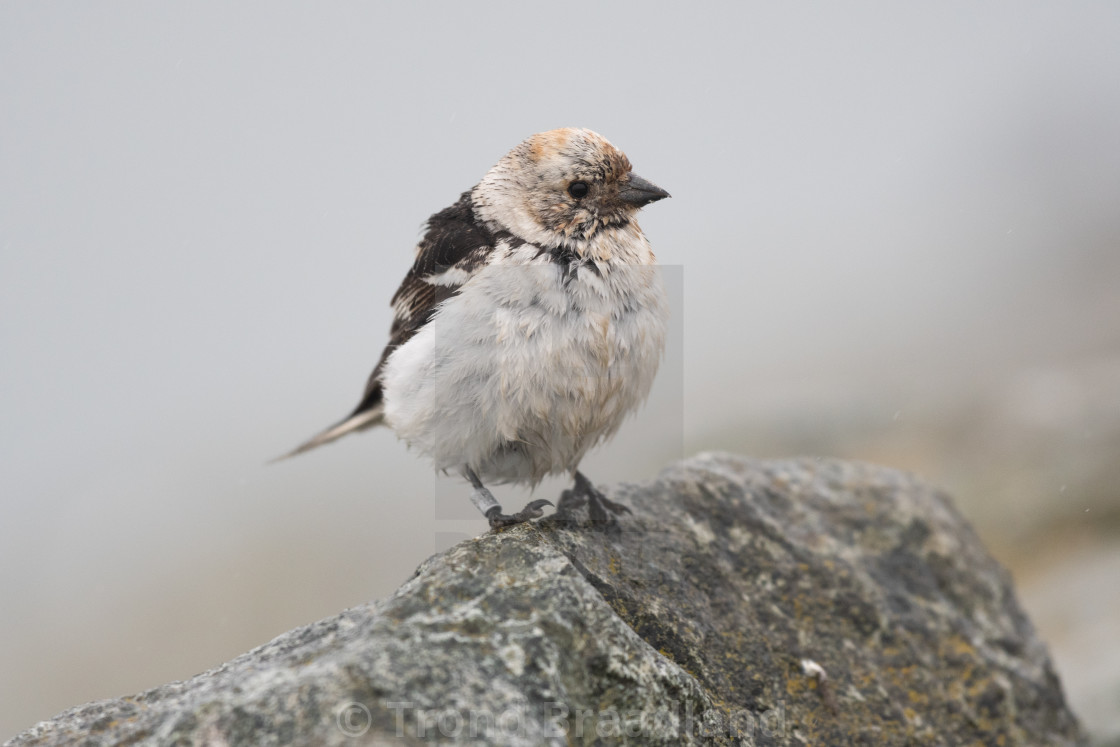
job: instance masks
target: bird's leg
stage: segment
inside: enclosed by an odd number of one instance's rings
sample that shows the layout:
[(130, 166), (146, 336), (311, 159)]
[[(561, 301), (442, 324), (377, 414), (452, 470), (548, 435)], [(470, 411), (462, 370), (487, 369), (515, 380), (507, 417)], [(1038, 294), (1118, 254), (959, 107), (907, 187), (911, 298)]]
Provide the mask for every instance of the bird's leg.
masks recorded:
[(540, 499), (532, 501), (519, 512), (512, 515), (503, 514), (500, 505), (493, 495), (482, 483), (475, 472), (468, 466), (464, 466), (463, 473), (473, 486), (470, 498), (472, 502), (488, 520), (491, 530), (515, 525), (542, 516), (544, 506), (553, 506), (550, 501)]
[(609, 500), (602, 492), (595, 488), (587, 477), (577, 470), (574, 474), (574, 485), (572, 489), (564, 491), (558, 503), (557, 512), (567, 514), (574, 510), (582, 507), (585, 503), (589, 505), (589, 516), (593, 522), (604, 523), (614, 520), (612, 514), (630, 513), (630, 509), (623, 504)]

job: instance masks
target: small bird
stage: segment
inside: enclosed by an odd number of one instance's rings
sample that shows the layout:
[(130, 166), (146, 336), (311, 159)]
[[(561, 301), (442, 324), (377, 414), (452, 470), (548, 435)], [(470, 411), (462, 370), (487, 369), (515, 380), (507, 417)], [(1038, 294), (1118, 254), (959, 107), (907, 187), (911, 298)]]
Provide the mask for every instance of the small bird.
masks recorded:
[(670, 194), (632, 172), (628, 158), (599, 134), (586, 129), (566, 128), (535, 134), (515, 147), (453, 205), (431, 216), (411, 268), (391, 301), (394, 313), (389, 342), (369, 378), (362, 399), (351, 414), (281, 458), (300, 453), (381, 423), (432, 460), (437, 471), (460, 473), (472, 486), (471, 500), (495, 529), (541, 517), (548, 500), (534, 500), (517, 513), (507, 515), (484, 484), (521, 483), (535, 486), (548, 474), (571, 473), (575, 487), (563, 493), (558, 510), (567, 512), (587, 503), (591, 520), (605, 523), (628, 508), (605, 497), (577, 468), (586, 451), (616, 433), (624, 418), (648, 397), (664, 348), (669, 307), (652, 249), (635, 220), (638, 209)]

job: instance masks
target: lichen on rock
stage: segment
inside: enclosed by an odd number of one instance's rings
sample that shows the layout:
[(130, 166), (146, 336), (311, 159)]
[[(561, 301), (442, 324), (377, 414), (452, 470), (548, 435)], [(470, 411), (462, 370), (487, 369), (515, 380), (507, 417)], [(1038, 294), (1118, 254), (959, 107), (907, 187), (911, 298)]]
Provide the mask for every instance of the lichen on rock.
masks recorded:
[(707, 453), (671, 466), (651, 482), (613, 486), (608, 493), (634, 510), (611, 529), (556, 517), (467, 541), (431, 558), (392, 596), (293, 631), (211, 671), (137, 695), (74, 708), (12, 739), (10, 745), (85, 744), (366, 744), (442, 742), (518, 745), (616, 743), (676, 744), (1085, 744), (1042, 645), (1016, 601), (1008, 575), (990, 556), (945, 496), (909, 475), (880, 467), (828, 460), (766, 461)]

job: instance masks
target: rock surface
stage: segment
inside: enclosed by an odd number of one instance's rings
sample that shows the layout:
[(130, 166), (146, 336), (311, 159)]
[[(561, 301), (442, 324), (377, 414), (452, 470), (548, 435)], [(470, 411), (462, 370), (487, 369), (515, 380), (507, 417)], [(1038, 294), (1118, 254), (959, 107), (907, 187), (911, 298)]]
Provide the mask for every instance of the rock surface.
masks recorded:
[(608, 494), (634, 509), (613, 530), (554, 518), (475, 538), (430, 559), (390, 598), (293, 631), (212, 671), (143, 693), (74, 708), (14, 738), (8, 745), (87, 744), (344, 745), (462, 741), (483, 744), (773, 744), (1072, 745), (1085, 743), (1042, 645), (1015, 600), (1010, 581), (943, 495), (902, 472), (840, 461), (766, 461), (703, 454), (673, 466), (647, 484), (614, 486)]

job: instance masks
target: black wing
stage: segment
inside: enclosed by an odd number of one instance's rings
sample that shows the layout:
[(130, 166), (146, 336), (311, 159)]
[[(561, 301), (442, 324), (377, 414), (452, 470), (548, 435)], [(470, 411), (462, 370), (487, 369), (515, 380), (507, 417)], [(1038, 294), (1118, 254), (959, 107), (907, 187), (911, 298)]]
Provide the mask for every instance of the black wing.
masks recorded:
[(457, 293), (464, 282), (487, 262), (499, 238), (513, 239), (505, 234), (497, 236), (476, 220), (468, 191), (453, 205), (431, 216), (427, 223), (427, 231), (417, 247), (415, 262), (391, 301), (394, 312), (389, 341), (369, 378), (361, 401), (346, 418), (313, 437), (281, 459), (315, 448), (349, 433), (365, 429), (381, 423), (383, 419), (381, 376), (384, 365), (391, 354), (412, 337), (431, 320), (440, 304)]
[[(427, 232), (417, 247), (415, 262), (391, 300), (394, 316), (390, 331), (390, 339), (369, 378), (361, 401), (352, 413), (352, 417), (379, 406), (381, 401), (380, 374), (389, 356), (428, 323), (441, 303), (456, 294), (468, 277), (485, 265), (494, 249), (497, 237), (475, 218), (468, 191), (453, 205), (431, 216), (427, 223)], [(456, 283), (444, 273), (456, 269)], [(437, 284), (430, 281), (435, 278), (441, 278)]]

